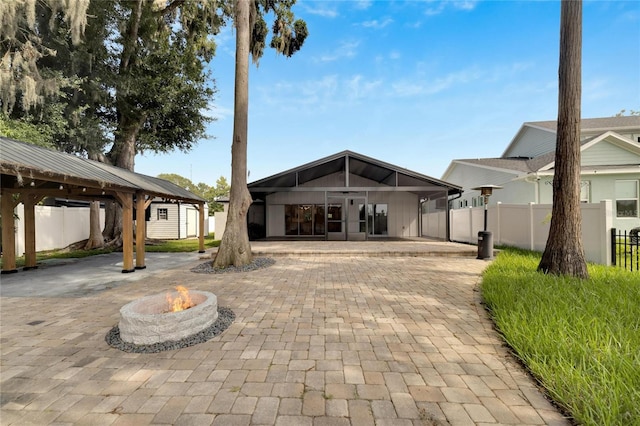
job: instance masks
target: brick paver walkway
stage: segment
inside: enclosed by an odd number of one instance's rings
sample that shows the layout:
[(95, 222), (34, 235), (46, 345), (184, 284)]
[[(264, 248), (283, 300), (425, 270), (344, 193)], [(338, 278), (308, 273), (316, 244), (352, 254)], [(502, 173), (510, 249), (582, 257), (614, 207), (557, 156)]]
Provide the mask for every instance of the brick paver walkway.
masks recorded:
[[(486, 262), (471, 258), (414, 256), (278, 256), (274, 266), (253, 272), (206, 275), (189, 272), (190, 265), (86, 297), (70, 298), (1, 297), (1, 425), (39, 424), (133, 425), (154, 424), (201, 425), (303, 425), (568, 424), (508, 354), (479, 302), (478, 283)], [(198, 346), (155, 354), (128, 354), (109, 347), (103, 337), (118, 321), (120, 307), (138, 297), (167, 291), (177, 284), (217, 294), (219, 305), (233, 309), (237, 320), (221, 335)]]

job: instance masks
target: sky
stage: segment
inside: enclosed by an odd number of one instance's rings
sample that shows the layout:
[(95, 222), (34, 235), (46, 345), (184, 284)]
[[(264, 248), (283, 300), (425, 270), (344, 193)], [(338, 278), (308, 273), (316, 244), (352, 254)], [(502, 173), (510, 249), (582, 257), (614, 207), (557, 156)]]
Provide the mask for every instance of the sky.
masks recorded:
[[(557, 119), (560, 3), (556, 1), (321, 0), (317, 1), (298, 0), (293, 10), (297, 18), (305, 19), (310, 33), (301, 50), (289, 59), (267, 48), (257, 67), (251, 64), (249, 78), (248, 183), (343, 151), (348, 150), (440, 179), (453, 159), (500, 157), (524, 122)], [(621, 111), (640, 110), (640, 1), (611, 1), (597, 0), (583, 3), (582, 118), (610, 117)], [(213, 186), (221, 175), (230, 182), (233, 115), (235, 32), (227, 26), (215, 39), (218, 47), (209, 68), (217, 93), (206, 114), (216, 119), (207, 127), (207, 139), (202, 139), (190, 153), (145, 154), (136, 156), (135, 172), (155, 176), (161, 173), (174, 173)]]

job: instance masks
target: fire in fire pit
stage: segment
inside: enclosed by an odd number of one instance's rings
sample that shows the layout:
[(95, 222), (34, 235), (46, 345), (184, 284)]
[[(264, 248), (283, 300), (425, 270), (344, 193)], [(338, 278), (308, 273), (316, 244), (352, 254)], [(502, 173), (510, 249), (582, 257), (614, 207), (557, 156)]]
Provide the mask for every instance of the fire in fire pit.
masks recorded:
[[(119, 324), (120, 337), (122, 341), (141, 345), (145, 345), (171, 341), (177, 341), (196, 334), (212, 325), (218, 317), (217, 297), (213, 293), (202, 291), (189, 291), (183, 287), (178, 287), (176, 291), (168, 293), (144, 297), (131, 302), (120, 309), (121, 318)], [(173, 310), (174, 305), (177, 309)]]
[(166, 297), (169, 307), (167, 312), (176, 312), (184, 310), (191, 308), (194, 304), (190, 296), (188, 289), (183, 286), (177, 286), (176, 289), (179, 295), (180, 296), (174, 297), (171, 293), (167, 293)]

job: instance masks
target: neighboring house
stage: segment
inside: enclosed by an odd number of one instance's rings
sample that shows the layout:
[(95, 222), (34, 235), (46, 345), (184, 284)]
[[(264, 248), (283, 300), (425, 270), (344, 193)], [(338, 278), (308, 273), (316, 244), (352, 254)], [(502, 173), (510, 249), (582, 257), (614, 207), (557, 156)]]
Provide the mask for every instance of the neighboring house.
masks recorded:
[[(199, 213), (196, 207), (192, 204), (181, 202), (166, 202), (160, 198), (155, 198), (148, 207), (145, 214), (146, 224), (146, 234), (148, 238), (157, 239), (181, 239), (199, 236)], [(208, 234), (208, 206), (205, 202), (204, 206), (205, 210), (205, 235)]]
[[(268, 238), (311, 238), (327, 240), (365, 240), (383, 237), (392, 238), (419, 237), (425, 235), (421, 225), (421, 204), (429, 200), (445, 209), (450, 195), (456, 195), (461, 192), (458, 186), (349, 151), (344, 151), (249, 184), (248, 187), (254, 201), (248, 213), (250, 233), (261, 234)], [(447, 229), (443, 227), (440, 235), (428, 235), (434, 237), (447, 238)]]
[[(453, 160), (441, 178), (462, 187), (465, 192), (462, 197), (452, 202), (452, 208), (461, 208), (482, 206), (482, 198), (479, 192), (471, 189), (486, 184), (500, 185), (504, 188), (495, 191), (488, 201), (492, 204), (498, 202), (517, 204), (551, 204), (553, 195), (552, 184), (554, 172), (556, 133), (556, 121), (525, 122), (500, 158), (463, 159)], [(596, 203), (608, 199), (613, 201), (613, 226), (622, 230), (629, 230), (640, 225), (640, 115), (604, 118), (583, 119), (581, 123), (581, 202)]]

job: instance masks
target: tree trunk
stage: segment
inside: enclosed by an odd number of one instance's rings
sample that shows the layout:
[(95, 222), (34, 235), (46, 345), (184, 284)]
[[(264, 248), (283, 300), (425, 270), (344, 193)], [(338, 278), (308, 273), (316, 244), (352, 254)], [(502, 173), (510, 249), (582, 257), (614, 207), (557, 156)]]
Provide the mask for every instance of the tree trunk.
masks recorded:
[(557, 275), (568, 275), (588, 279), (588, 275), (582, 242), (581, 229), (580, 188), (580, 131), (581, 109), (581, 58), (582, 36), (582, 0), (563, 0), (561, 4), (561, 20), (559, 78), (559, 91), (555, 169), (553, 183), (553, 199), (552, 216), (548, 240), (538, 270)]
[(90, 234), (86, 244), (83, 248), (86, 250), (98, 248), (102, 248), (104, 245), (104, 238), (100, 228), (100, 201), (92, 201), (90, 204)]
[[(140, 126), (137, 120), (132, 120), (123, 115), (120, 119), (119, 128), (115, 141), (109, 156), (110, 160), (113, 165), (127, 170), (134, 171), (135, 149), (135, 145)], [(107, 203), (105, 214), (105, 224), (103, 234), (108, 241), (109, 246), (122, 247), (122, 208), (117, 202)]]
[(229, 208), (225, 231), (222, 238), (218, 252), (213, 262), (214, 266), (220, 268), (232, 265), (237, 266), (247, 265), (252, 262), (252, 254), (248, 236), (247, 221), (247, 213), (252, 201), (247, 185), (248, 99), (248, 84), (250, 37), (251, 30), (249, 25), (250, 5), (250, 0), (236, 0), (235, 5), (236, 47), (235, 79), (234, 124), (232, 146), (232, 170)]

